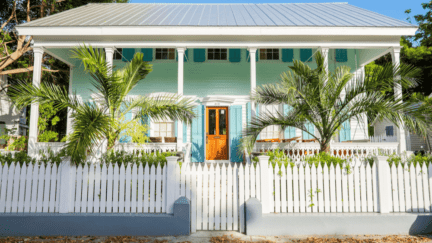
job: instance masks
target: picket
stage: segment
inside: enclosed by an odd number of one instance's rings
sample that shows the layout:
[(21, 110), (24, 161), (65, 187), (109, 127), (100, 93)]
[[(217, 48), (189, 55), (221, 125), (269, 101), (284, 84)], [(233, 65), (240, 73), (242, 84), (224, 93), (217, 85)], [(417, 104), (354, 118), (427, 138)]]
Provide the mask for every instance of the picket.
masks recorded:
[(422, 173), (419, 163), (417, 163), (415, 173), (416, 171), (416, 176), (415, 180), (417, 185), (418, 201), (417, 199), (418, 207), (418, 211), (422, 213), (424, 212), (424, 201), (423, 194), (422, 175), (423, 171)]
[(106, 210), (107, 196), (107, 169), (106, 164), (104, 164), (102, 165), (101, 174), (101, 195), (100, 208), (100, 212), (103, 213), (108, 212), (107, 208)]
[(339, 164), (338, 163), (335, 169), (336, 173), (336, 209), (338, 213), (339, 213), (343, 212), (342, 203), (343, 198), (342, 197), (342, 192), (341, 179), (342, 181), (341, 174), (342, 170)]
[(324, 204), (325, 206), (324, 198), (324, 194), (323, 175), (323, 169), (321, 165), (319, 163), (318, 165), (317, 172), (317, 176), (318, 190), (321, 192), (317, 194), (318, 202), (318, 212), (323, 213), (324, 211)]
[(149, 164), (146, 164), (145, 168), (143, 185), (144, 189), (144, 195), (143, 204), (144, 209), (143, 211), (144, 213), (148, 213), (149, 211), (149, 201), (150, 203), (149, 197), (150, 179), (150, 168)]
[(108, 167), (107, 178), (107, 197), (106, 208), (106, 212), (109, 213), (113, 212), (113, 193), (114, 177), (113, 172), (114, 174), (114, 169), (112, 164), (111, 163)]
[[(39, 172), (39, 166), (35, 164), (32, 176), (32, 190), (31, 201), (30, 206), (31, 204), (31, 211), (29, 212), (36, 212), (37, 195), (37, 191), (38, 179), (37, 179)], [(10, 167), (9, 170), (12, 171), (12, 166), (14, 166), (13, 162)], [(11, 183), (8, 183), (8, 188), (10, 184), (11, 186)], [(11, 180), (8, 181), (11, 182)], [(8, 191), (10, 191), (9, 189)]]
[(239, 185), (238, 180), (238, 166), (234, 166), (233, 169), (232, 173), (233, 189), (233, 207), (232, 205), (233, 211), (233, 218), (232, 216), (233, 224), (233, 230), (239, 230), (238, 217), (238, 211), (240, 203), (240, 201), (238, 198), (239, 193), (238, 190), (239, 187), (237, 186)]
[(347, 171), (348, 175), (348, 198), (347, 198), (349, 202), (349, 212), (355, 212), (355, 204), (354, 187), (355, 187), (354, 182), (354, 174), (353, 170), (356, 168), (350, 170), (352, 170), (349, 174)]
[[(27, 166), (24, 163), (23, 165), (20, 174), (20, 182), (19, 199), (17, 212), (23, 212), (24, 208), (24, 202), (25, 184), (25, 179)], [(47, 212), (50, 212), (48, 211), (49, 209), (49, 204), (47, 206)], [(51, 178), (49, 176), (48, 180), (49, 182)], [(1, 170), (0, 173), (1, 175)], [(48, 202), (49, 203), (49, 199)]]
[(222, 164), (221, 173), (221, 211), (220, 216), (221, 230), (227, 230), (227, 199), (231, 197), (231, 195), (227, 193), (226, 186), (227, 188), (227, 168), (225, 163)]
[(296, 213), (300, 212), (300, 208), (299, 193), (299, 183), (298, 168), (299, 167), (295, 166), (293, 168), (293, 179), (294, 197), (293, 195), (294, 201), (293, 203), (294, 207), (294, 213)]
[(430, 198), (428, 180), (428, 172), (426, 167), (426, 163), (423, 163), (421, 171), (422, 171), (423, 190), (424, 202), (424, 212), (430, 212), (429, 208), (430, 202)]
[[(239, 204), (238, 208), (239, 208), (240, 223), (239, 228), (240, 226), (240, 232), (243, 233), (245, 232), (245, 223), (243, 219), (244, 206), (245, 200), (245, 196), (244, 194), (245, 190), (244, 181), (245, 183), (243, 166), (241, 164), (238, 168), (238, 184), (239, 186), (237, 190), (238, 190), (239, 200)], [(236, 220), (236, 217), (233, 219)]]
[[(306, 212), (311, 212), (312, 208), (313, 200), (313, 193), (314, 193), (311, 188), (310, 176), (311, 176), (310, 166), (306, 164), (305, 169), (305, 181), (306, 199)], [(312, 199), (311, 197), (312, 195)]]
[[(46, 214), (49, 210), (48, 205), (49, 207), (49, 192), (50, 182), (51, 170), (51, 166), (49, 163), (45, 168), (44, 174), (45, 174), (44, 180), (44, 184), (43, 203), (43, 207), (42, 211)], [(15, 202), (18, 200), (14, 200)], [(26, 165), (22, 166), (25, 167), (25, 166)]]
[[(2, 167), (0, 163), (0, 176), (1, 174), (0, 183), (0, 213), (4, 213), (5, 207), (5, 200), (6, 192), (7, 178), (6, 174), (8, 171), (8, 166), (6, 162)], [(28, 181), (28, 176), (27, 179)], [(25, 208), (27, 208), (26, 206)], [(31, 167), (31, 164), (30, 165)]]
[(220, 230), (221, 226), (220, 227), (221, 219), (220, 221), (221, 205), (221, 197), (222, 197), (220, 188), (221, 184), (220, 167), (217, 163), (216, 165), (215, 174), (215, 184), (214, 189), (215, 187), (214, 198), (214, 213), (215, 211), (214, 218), (215, 230)]
[(275, 197), (274, 206), (274, 212), (276, 213), (280, 213), (281, 211), (281, 207), (280, 202), (281, 204), (280, 191), (280, 178), (279, 173), (280, 169), (277, 163), (274, 170), (274, 176), (273, 174), (274, 180), (274, 199)]
[[(410, 182), (410, 178), (408, 170), (408, 168), (407, 168), (403, 170), (404, 180), (405, 198), (406, 212), (411, 212), (412, 208), (411, 207), (411, 193)], [(405, 166), (408, 167), (408, 165)]]
[[(285, 165), (282, 165), (281, 172), (281, 211), (282, 213), (286, 213), (287, 211), (287, 171)], [(259, 188), (259, 185), (256, 187)]]
[(209, 226), (208, 224), (209, 220), (208, 207), (208, 183), (209, 170), (207, 165), (204, 165), (203, 176), (203, 191), (202, 196), (203, 200), (202, 205), (202, 222), (203, 226), (202, 229), (205, 230), (209, 230)]
[(304, 177), (305, 173), (304, 170), (304, 166), (301, 164), (299, 168), (299, 194), (300, 194), (299, 198), (300, 204), (300, 212), (302, 212), (302, 213), (306, 211), (306, 207), (307, 203), (306, 200), (306, 196), (305, 181)]
[(201, 230), (205, 229), (203, 227), (202, 221), (203, 223), (203, 204), (202, 206), (203, 198), (203, 177), (205, 177), (204, 173), (203, 172), (203, 168), (201, 165), (197, 165), (197, 198), (196, 202), (197, 206), (196, 207), (197, 215), (197, 219), (196, 223), (197, 227), (197, 230)]
[(367, 212), (367, 206), (366, 189), (366, 183), (365, 166), (362, 164), (360, 164), (360, 182), (361, 206), (361, 212)]
[(94, 175), (95, 180), (94, 195), (94, 208), (93, 212), (95, 213), (99, 213), (101, 211), (100, 208), (100, 202), (102, 197), (101, 193), (102, 194), (100, 187), (101, 181), (101, 167), (98, 165), (96, 165), (95, 168), (95, 177)]
[(411, 164), (410, 169), (410, 173), (411, 197), (410, 197), (412, 204), (412, 212), (417, 212), (419, 211), (418, 208), (417, 194), (416, 175), (416, 170), (413, 164)]
[(367, 196), (367, 212), (373, 212), (373, 200), (374, 200), (372, 196), (373, 187), (372, 186), (372, 174), (371, 167), (369, 163), (367, 163), (366, 168), (366, 178)]
[[(26, 187), (24, 208), (24, 212), (26, 213), (30, 212), (31, 199), (32, 185), (32, 175), (34, 166), (33, 164), (29, 164), (27, 168), (26, 183)], [(0, 200), (0, 212), (3, 212), (1, 205), (1, 197)], [(4, 169), (3, 178), (6, 178), (5, 173), (6, 172)], [(3, 186), (6, 186), (5, 180), (3, 180)], [(2, 192), (3, 194), (3, 189)], [(5, 194), (5, 189), (4, 192)]]
[(318, 194), (322, 193), (318, 191), (317, 190), (316, 170), (316, 166), (314, 165), (312, 165), (311, 170), (311, 189), (313, 193), (314, 196), (313, 199), (314, 202), (312, 208), (312, 212), (316, 213), (317, 211), (317, 204), (319, 204), (318, 198)]
[(330, 194), (329, 177), (329, 170), (328, 166), (324, 165), (323, 173), (324, 185), (323, 191), (324, 195), (324, 211), (328, 213), (330, 212)]
[[(160, 164), (159, 164), (156, 169), (156, 185), (155, 194), (156, 200), (156, 213), (162, 213), (162, 174), (162, 169)], [(185, 166), (186, 168), (186, 165)]]
[(113, 213), (115, 213), (119, 212), (119, 192), (118, 194), (119, 188), (119, 169), (118, 164), (115, 164), (114, 167), (114, 176), (113, 192), (112, 190), (113, 196)]
[(330, 167), (330, 204), (331, 212), (336, 212), (336, 200), (335, 196), (336, 192), (335, 185), (335, 168), (333, 164)]
[(348, 186), (348, 174), (346, 169), (342, 168), (341, 167), (342, 185), (342, 192), (343, 208), (343, 212), (345, 213), (349, 212), (349, 203)]
[(233, 230), (233, 208), (237, 205), (233, 203), (233, 201), (235, 202), (238, 200), (234, 200), (237, 198), (233, 198), (234, 193), (233, 192), (233, 167), (229, 164), (226, 166), (227, 170), (227, 209), (226, 207), (227, 215), (227, 229), (225, 230)]
[(125, 182), (125, 188), (126, 188), (124, 193), (125, 195), (125, 201), (124, 205), (125, 209), (124, 213), (130, 213), (131, 211), (131, 194), (131, 183), (130, 183), (132, 179), (131, 168), (130, 164), (129, 166), (128, 164), (126, 169), (125, 176), (126, 181)]
[[(197, 174), (197, 166), (196, 166), (193, 164), (191, 164), (191, 171), (192, 169), (191, 178), (191, 210), (192, 208), (191, 217), (191, 232), (194, 233), (196, 232), (197, 228), (197, 184), (196, 186), (197, 180), (196, 178)], [(164, 167), (164, 175), (166, 175), (166, 167)], [(166, 181), (163, 182), (166, 183)]]
[(154, 165), (152, 165), (150, 169), (150, 188), (149, 195), (150, 199), (149, 208), (150, 206), (149, 212), (151, 213), (155, 213), (155, 197), (156, 189), (155, 191), (156, 177), (155, 173), (156, 169), (156, 166)]
[(208, 225), (209, 223), (209, 230), (214, 230), (214, 219), (215, 199), (215, 192), (214, 188), (215, 176), (215, 167), (212, 165), (211, 164), (209, 171), (209, 191), (208, 198), (209, 204), (208, 208), (209, 218)]

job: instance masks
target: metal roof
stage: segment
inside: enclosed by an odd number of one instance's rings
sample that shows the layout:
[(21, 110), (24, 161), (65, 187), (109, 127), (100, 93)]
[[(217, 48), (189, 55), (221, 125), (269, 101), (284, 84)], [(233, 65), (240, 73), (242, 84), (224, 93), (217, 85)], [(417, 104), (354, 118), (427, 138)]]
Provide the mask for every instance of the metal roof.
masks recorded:
[(253, 26), (306, 26), (371, 27), (411, 27), (415, 25), (345, 3), (296, 3), (274, 4), (155, 4), (151, 3), (139, 4), (103, 3), (101, 4), (90, 4), (20, 25), (27, 27), (52, 27), (85, 26)]

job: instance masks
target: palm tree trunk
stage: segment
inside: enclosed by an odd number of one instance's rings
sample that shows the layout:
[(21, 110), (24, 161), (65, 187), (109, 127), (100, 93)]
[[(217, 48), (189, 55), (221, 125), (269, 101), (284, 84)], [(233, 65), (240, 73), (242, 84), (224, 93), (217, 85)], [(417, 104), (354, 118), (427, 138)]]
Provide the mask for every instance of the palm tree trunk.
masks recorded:
[(329, 143), (320, 143), (320, 152), (323, 152), (330, 153), (330, 147)]

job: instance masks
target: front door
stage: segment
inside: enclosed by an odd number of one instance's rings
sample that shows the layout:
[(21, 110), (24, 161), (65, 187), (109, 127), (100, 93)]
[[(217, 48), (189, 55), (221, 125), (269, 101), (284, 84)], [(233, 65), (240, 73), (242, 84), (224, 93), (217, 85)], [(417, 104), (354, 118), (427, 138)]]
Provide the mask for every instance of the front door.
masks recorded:
[(207, 107), (206, 110), (206, 156), (206, 160), (229, 160), (228, 151), (228, 107)]

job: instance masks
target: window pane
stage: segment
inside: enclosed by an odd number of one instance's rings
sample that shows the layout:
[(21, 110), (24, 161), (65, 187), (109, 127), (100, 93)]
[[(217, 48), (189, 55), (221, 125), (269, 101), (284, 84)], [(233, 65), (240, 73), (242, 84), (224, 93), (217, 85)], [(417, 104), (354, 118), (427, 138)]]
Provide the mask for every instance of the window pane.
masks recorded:
[(227, 49), (221, 49), (222, 54), (223, 53), (227, 53)]
[(279, 60), (279, 53), (274, 53), (273, 56), (274, 61), (275, 60)]
[(209, 60), (213, 60), (214, 58), (213, 53), (208, 53), (208, 58)]
[(272, 53), (270, 52), (268, 53), (267, 54), (267, 60), (272, 60)]
[(219, 135), (226, 135), (226, 110), (224, 109), (220, 109), (219, 112)]
[(221, 49), (214, 49), (215, 53), (220, 53), (221, 51)]
[(209, 135), (216, 135), (216, 110), (209, 110), (209, 116), (208, 114), (209, 124)]
[(227, 53), (221, 53), (221, 60), (226, 60), (227, 58)]
[(156, 53), (156, 59), (161, 59), (161, 53)]
[(172, 59), (170, 60), (175, 59), (175, 53), (173, 52), (169, 52), (169, 59)]
[(209, 54), (211, 51), (212, 53), (214, 49), (208, 49)]
[(220, 51), (219, 53), (215, 53), (214, 55), (214, 59), (216, 60), (220, 60), (221, 58), (221, 56)]
[(168, 57), (167, 53), (162, 53), (162, 59), (167, 59)]
[(266, 54), (262, 52), (260, 52), (260, 59), (262, 60), (266, 60)]

